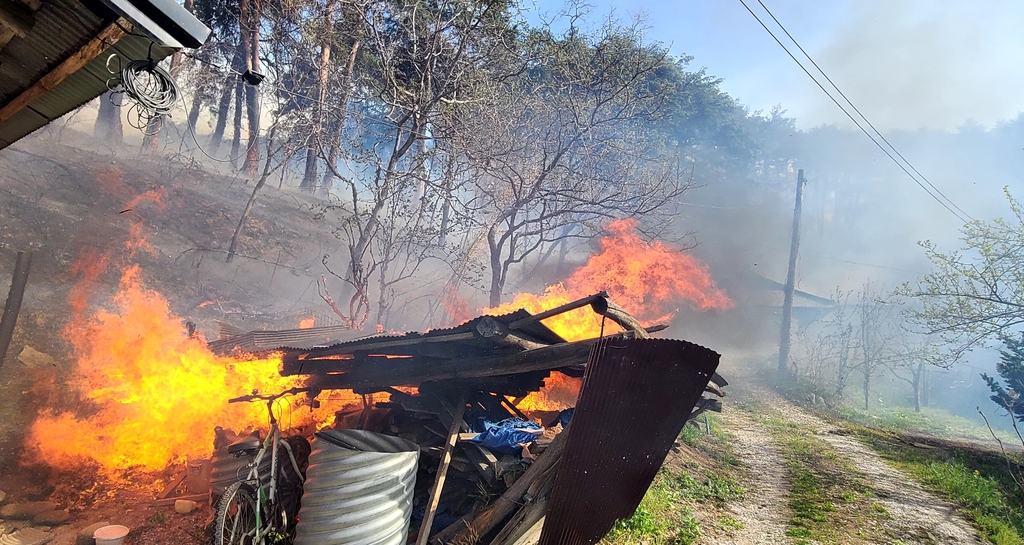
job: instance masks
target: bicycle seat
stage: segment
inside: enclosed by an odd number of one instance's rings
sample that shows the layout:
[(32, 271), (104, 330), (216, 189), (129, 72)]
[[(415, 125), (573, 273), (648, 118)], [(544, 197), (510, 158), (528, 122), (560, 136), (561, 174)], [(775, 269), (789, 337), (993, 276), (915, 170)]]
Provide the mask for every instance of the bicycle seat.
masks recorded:
[(251, 436), (246, 436), (227, 446), (227, 453), (238, 455), (257, 452), (262, 444), (261, 440), (257, 437)]

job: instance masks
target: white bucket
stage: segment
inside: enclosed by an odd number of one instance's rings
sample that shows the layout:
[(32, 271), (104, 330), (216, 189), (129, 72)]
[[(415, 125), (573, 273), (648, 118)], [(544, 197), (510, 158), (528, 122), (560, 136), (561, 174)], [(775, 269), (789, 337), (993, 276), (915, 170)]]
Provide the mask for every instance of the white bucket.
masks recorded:
[(97, 545), (122, 545), (124, 539), (130, 531), (128, 527), (121, 525), (108, 525), (98, 529), (93, 533), (93, 537)]

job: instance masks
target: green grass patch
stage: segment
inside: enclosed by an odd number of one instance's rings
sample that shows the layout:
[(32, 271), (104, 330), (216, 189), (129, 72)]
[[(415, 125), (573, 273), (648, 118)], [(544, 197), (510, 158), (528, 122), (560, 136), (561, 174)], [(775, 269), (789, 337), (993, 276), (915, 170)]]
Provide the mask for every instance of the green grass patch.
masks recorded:
[[(836, 412), (844, 419), (876, 429), (899, 432), (915, 432), (950, 439), (965, 439), (990, 443), (994, 443), (988, 429), (984, 424), (971, 419), (956, 415), (941, 409), (923, 407), (920, 412), (915, 412), (912, 408), (902, 407), (874, 408), (868, 411), (849, 407), (840, 407)], [(994, 429), (996, 436), (1001, 440), (1010, 444), (1019, 444), (1019, 439), (1010, 432), (1000, 429)]]
[(738, 467), (740, 464), (733, 454), (730, 441), (731, 437), (723, 427), (718, 416), (711, 413), (706, 413), (694, 423), (687, 424), (683, 429), (679, 437), (680, 441), (686, 445), (697, 450), (711, 459), (714, 463), (725, 466)]
[(855, 425), (853, 430), (885, 458), (948, 500), (960, 505), (962, 513), (972, 522), (984, 539), (996, 545), (1024, 545), (1024, 502), (1019, 489), (1008, 472), (1006, 461), (991, 453), (980, 453), (950, 448), (918, 449), (899, 440), (890, 434)]
[(888, 514), (873, 507), (873, 492), (849, 460), (839, 454), (829, 445), (792, 422), (782, 419), (761, 417), (761, 421), (781, 446), (791, 481), (788, 502), (791, 512), (787, 533), (796, 544), (817, 543), (849, 543), (851, 535), (859, 535), (862, 540), (877, 541), (880, 536), (865, 528), (878, 527), (867, 522), (883, 520)]
[(621, 545), (647, 544), (656, 545), (688, 545), (695, 542), (702, 535), (700, 524), (693, 516), (693, 512), (679, 501), (681, 498), (679, 492), (670, 485), (671, 477), (663, 470), (654, 481), (632, 517), (617, 522), (610, 533), (604, 538), (603, 543)]
[(705, 530), (729, 532), (741, 528), (741, 523), (728, 517), (718, 517), (713, 511), (745, 493), (732, 474), (739, 471), (738, 462), (732, 454), (729, 434), (725, 431), (717, 417), (711, 415), (706, 422), (701, 418), (700, 427), (686, 425), (678, 440), (697, 453), (702, 460), (700, 465), (689, 465), (680, 461), (665, 466), (661, 469), (635, 512), (630, 518), (619, 521), (601, 543), (609, 545), (689, 545), (705, 534)]

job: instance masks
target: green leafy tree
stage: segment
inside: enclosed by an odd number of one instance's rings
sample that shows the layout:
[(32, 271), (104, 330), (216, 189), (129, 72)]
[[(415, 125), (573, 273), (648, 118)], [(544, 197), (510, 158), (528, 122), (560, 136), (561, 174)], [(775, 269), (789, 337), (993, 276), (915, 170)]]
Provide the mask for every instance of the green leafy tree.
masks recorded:
[(900, 292), (921, 300), (920, 308), (912, 311), (914, 319), (932, 333), (940, 335), (949, 345), (953, 359), (958, 359), (966, 352), (1014, 329), (1024, 323), (1024, 207), (1004, 188), (1013, 216), (1009, 219), (998, 218), (990, 222), (976, 220), (967, 224), (961, 229), (963, 245), (959, 250), (943, 253), (930, 241), (921, 242), (935, 270), (921, 279), (916, 286), (904, 285)]

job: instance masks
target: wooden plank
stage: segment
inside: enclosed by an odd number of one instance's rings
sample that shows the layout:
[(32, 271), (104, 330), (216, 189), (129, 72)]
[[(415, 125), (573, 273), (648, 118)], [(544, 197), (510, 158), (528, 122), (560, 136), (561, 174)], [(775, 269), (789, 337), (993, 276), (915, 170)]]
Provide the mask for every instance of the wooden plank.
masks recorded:
[(463, 517), (434, 537), (431, 543), (458, 543), (468, 545), (475, 544), (481, 536), (489, 532), (522, 504), (522, 500), (534, 483), (555, 473), (550, 472), (560, 461), (568, 436), (567, 432), (572, 426), (571, 422), (568, 427), (556, 436), (551, 444), (511, 487), (491, 505), (470, 517)]
[(35, 23), (35, 18), (33, 10), (21, 3), (15, 0), (0, 0), (0, 23), (13, 30), (18, 37), (25, 38), (30, 33)]
[(175, 501), (180, 500), (188, 500), (198, 502), (203, 502), (209, 500), (210, 493), (205, 493), (203, 494), (196, 494), (180, 496), (152, 501), (149, 505), (154, 506), (165, 506), (174, 505)]
[(344, 374), (317, 376), (313, 386), (323, 389), (356, 389), (400, 385), (413, 385), (430, 380), (468, 379), (517, 374), (555, 369), (569, 365), (584, 365), (597, 338), (583, 341), (555, 345), (505, 356), (429, 362), (416, 358), (404, 359), (402, 365), (388, 369), (360, 368)]
[(186, 478), (188, 474), (187, 470), (181, 474), (177, 477), (171, 480), (167, 487), (159, 494), (157, 496), (158, 499), (166, 499)]
[(498, 475), (498, 460), (490, 451), (483, 447), (474, 443), (470, 443), (463, 446), (464, 450), (471, 463), (485, 480), (489, 484), (493, 484)]
[(12, 340), (17, 320), (20, 310), (30, 270), (32, 251), (18, 251), (13, 276), (3, 313), (0, 317), (0, 366), (5, 361), (8, 348)]
[(420, 527), (417, 545), (426, 545), (430, 535), (430, 531), (437, 509), (447, 472), (452, 456), (452, 452), (456, 443), (467, 401), (467, 394), (463, 392), (452, 416), (452, 422), (449, 430), (444, 453), (442, 457), (421, 527)]
[(0, 25), (0, 51), (4, 50), (3, 49), (16, 35), (14, 31), (6, 26)]
[(0, 109), (0, 121), (4, 121), (10, 118), (52, 89), (104, 52), (109, 46), (124, 37), (126, 33), (119, 24), (129, 28), (127, 22), (118, 20), (106, 27), (85, 45), (45, 75)]

